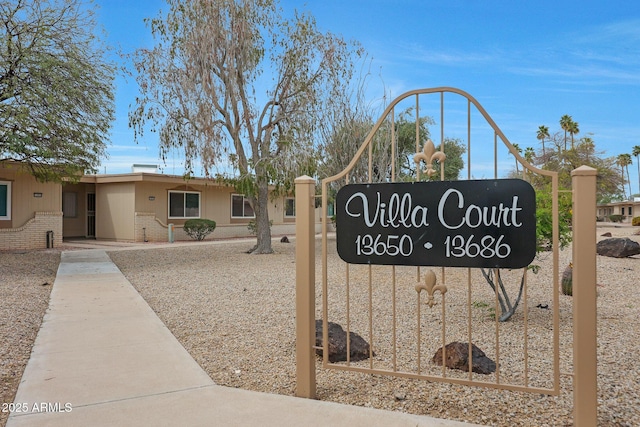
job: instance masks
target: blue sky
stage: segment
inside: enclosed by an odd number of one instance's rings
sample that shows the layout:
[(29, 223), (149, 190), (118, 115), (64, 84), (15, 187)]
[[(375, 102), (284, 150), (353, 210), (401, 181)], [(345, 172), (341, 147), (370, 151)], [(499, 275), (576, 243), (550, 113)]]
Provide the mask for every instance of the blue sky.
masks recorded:
[[(640, 142), (640, 2), (624, 0), (595, 1), (591, 0), (572, 1), (454, 0), (341, 0), (303, 1), (285, 0), (281, 4), (288, 13), (295, 8), (307, 10), (314, 15), (320, 28), (360, 42), (372, 59), (372, 96), (382, 96), (383, 86), (392, 98), (411, 89), (444, 86), (457, 87), (471, 94), (481, 103), (511, 141), (522, 147), (538, 147), (536, 132), (539, 125), (547, 125), (552, 132), (560, 130), (558, 122), (562, 115), (569, 114), (580, 124), (580, 137), (590, 134), (597, 146), (607, 157), (630, 152)], [(128, 124), (127, 114), (137, 92), (137, 85), (132, 78), (117, 77), (116, 118), (108, 148), (109, 158), (103, 161), (100, 172), (115, 173), (129, 172), (133, 163), (159, 164), (165, 173), (183, 173), (178, 153), (164, 165), (160, 159), (156, 135), (149, 132), (137, 145)], [(99, 21), (106, 31), (109, 43), (127, 52), (152, 45), (153, 40), (142, 19), (156, 16), (159, 10), (168, 8), (162, 0), (97, 0)], [(636, 158), (630, 168), (632, 191), (639, 192)]]

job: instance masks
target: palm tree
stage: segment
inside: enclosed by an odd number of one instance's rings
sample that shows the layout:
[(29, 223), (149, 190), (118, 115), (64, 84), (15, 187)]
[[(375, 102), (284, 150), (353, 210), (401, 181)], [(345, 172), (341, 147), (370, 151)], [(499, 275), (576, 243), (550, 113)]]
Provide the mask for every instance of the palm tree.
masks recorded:
[(542, 145), (543, 162), (546, 161), (546, 156), (545, 147), (544, 143), (546, 139), (550, 137), (549, 132), (549, 130), (547, 126), (542, 125), (538, 127), (537, 135), (537, 139), (541, 141)]
[(578, 122), (576, 122), (572, 120), (569, 125), (568, 129), (566, 130), (570, 133), (571, 137), (571, 148), (573, 151), (574, 147), (574, 135), (579, 133), (579, 127)]
[[(632, 164), (631, 155), (629, 154), (624, 153), (617, 156), (616, 164), (621, 167), (622, 175), (623, 194), (625, 192), (624, 188), (625, 176), (625, 166), (627, 170), (627, 176), (629, 176), (628, 169), (628, 165)], [(629, 195), (631, 198), (631, 193), (630, 182), (629, 183)], [(626, 199), (626, 195), (625, 193), (625, 197)]]
[(587, 136), (582, 138), (578, 145), (579, 148), (583, 146), (586, 158), (586, 162), (589, 163), (590, 161), (590, 155), (593, 154), (595, 148), (595, 144), (594, 140), (590, 137)]
[(636, 157), (636, 162), (638, 169), (638, 176), (639, 190), (638, 190), (640, 193), (640, 163), (639, 159), (640, 153), (640, 145), (637, 145), (632, 148), (632, 155)]
[[(519, 153), (522, 153), (522, 150), (517, 143), (513, 143), (515, 144), (512, 144), (514, 149)], [(520, 172), (519, 171), (518, 164), (518, 160), (514, 154), (515, 163), (516, 167), (516, 173)]]
[(560, 121), (560, 125), (561, 127), (564, 131), (564, 149), (566, 152), (567, 146), (567, 133), (569, 130), (573, 121), (571, 116), (566, 114), (561, 117)]
[(530, 163), (533, 164), (535, 154), (535, 150), (531, 147), (526, 147), (524, 153), (525, 160)]

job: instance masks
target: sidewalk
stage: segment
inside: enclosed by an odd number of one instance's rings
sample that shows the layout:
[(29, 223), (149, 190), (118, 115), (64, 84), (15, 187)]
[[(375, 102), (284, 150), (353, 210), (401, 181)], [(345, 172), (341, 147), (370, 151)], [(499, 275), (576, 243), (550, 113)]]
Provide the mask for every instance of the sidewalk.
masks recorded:
[(471, 426), (464, 423), (326, 402), (217, 386), (186, 351), (112, 262), (103, 249), (63, 251), (49, 305), (14, 402), (24, 411), (11, 413), (6, 427), (37, 426), (332, 426)]

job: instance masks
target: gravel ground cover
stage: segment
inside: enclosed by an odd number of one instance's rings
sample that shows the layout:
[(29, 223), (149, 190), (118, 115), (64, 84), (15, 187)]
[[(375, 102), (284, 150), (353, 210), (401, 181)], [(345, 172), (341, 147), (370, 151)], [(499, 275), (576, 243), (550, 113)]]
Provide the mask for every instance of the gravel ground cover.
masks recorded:
[[(274, 243), (274, 255), (247, 255), (248, 243), (230, 242), (215, 245), (158, 249), (129, 252), (110, 252), (110, 256), (177, 338), (217, 384), (271, 393), (293, 395), (295, 390), (295, 244)], [(506, 391), (417, 380), (323, 369), (317, 364), (318, 399), (497, 426), (572, 426), (572, 386), (570, 375), (561, 375), (561, 396)], [(636, 290), (639, 258), (618, 259), (598, 257), (598, 369), (599, 399), (598, 426), (640, 426), (640, 371), (637, 354), (640, 347), (637, 341), (640, 297)], [(390, 331), (384, 320), (389, 318), (389, 285), (376, 269), (353, 267), (350, 272), (351, 329), (369, 339), (368, 306), (373, 305), (375, 314), (372, 338), (375, 350), (374, 367), (388, 368), (393, 358), (388, 348)], [(549, 291), (551, 259), (548, 255), (539, 260), (540, 274), (531, 275), (527, 303), (529, 330), (529, 381), (533, 386), (548, 387), (551, 369), (546, 358), (549, 352), (551, 311), (538, 307), (554, 303)], [(401, 291), (415, 285), (415, 269), (406, 272), (399, 267), (397, 285), (398, 331), (404, 331), (405, 322), (410, 332), (398, 332), (398, 365), (406, 370), (416, 369), (414, 315), (415, 293)], [(473, 341), (494, 358), (495, 352), (495, 323), (491, 318), (492, 293), (481, 277), (473, 276), (472, 320), (479, 325), (474, 331)], [(522, 347), (523, 306), (511, 321), (500, 325), (501, 380), (523, 381), (522, 359), (516, 350)], [(452, 269), (447, 274), (446, 337), (465, 339), (455, 327), (467, 323), (465, 291), (466, 269)], [(430, 364), (430, 357), (440, 345), (440, 301), (437, 293), (435, 311), (427, 309), (422, 302), (422, 369), (437, 374), (441, 369)], [(560, 296), (560, 372), (571, 372), (572, 360), (571, 335), (571, 297)], [(343, 272), (334, 250), (330, 250), (328, 275), (336, 287), (329, 289), (330, 320), (341, 322), (345, 314), (345, 305), (338, 302), (344, 295)], [(639, 239), (632, 228), (598, 228), (599, 234), (609, 231), (616, 237)], [(569, 247), (560, 254), (561, 270), (569, 263), (571, 253)], [(367, 285), (369, 273), (374, 278), (370, 299)], [(319, 259), (316, 302), (320, 303)], [(448, 371), (447, 375), (454, 377), (467, 374)], [(356, 362), (368, 366), (369, 361)]]
[[(45, 251), (13, 252), (0, 252), (0, 404), (12, 403), (21, 378), (29, 358), (38, 331), (48, 305), (50, 293), (54, 282), (60, 258), (60, 250), (47, 250)], [(0, 411), (0, 426), (5, 426), (9, 413), (5, 411)]]
[[(275, 254), (256, 256), (244, 253), (250, 244), (234, 241), (207, 245), (108, 252), (113, 260), (194, 358), (219, 385), (293, 396), (295, 389), (295, 244), (274, 243)], [(317, 364), (318, 399), (498, 426), (572, 426), (571, 377), (562, 375), (560, 397), (517, 392), (323, 369)], [(638, 363), (639, 345), (637, 341), (640, 295), (635, 290), (638, 281), (639, 257), (620, 259), (598, 257), (598, 426), (640, 426), (640, 369)], [(59, 250), (13, 253), (0, 251), (0, 402), (12, 402), (48, 302), (59, 259)], [(375, 367), (388, 367), (392, 358), (387, 347), (389, 331), (384, 320), (389, 316), (389, 285), (374, 267), (371, 303), (375, 305), (374, 331)], [(549, 281), (550, 258), (542, 257), (540, 274), (531, 275), (527, 307), (530, 336), (549, 337), (549, 311), (536, 306), (551, 303), (545, 284)], [(494, 358), (496, 349), (490, 338), (496, 332), (490, 309), (492, 294), (480, 278), (474, 276), (472, 303), (474, 330), (473, 341)], [(510, 367), (501, 371), (502, 378), (521, 382), (521, 359), (512, 355), (522, 344), (523, 305), (511, 321), (501, 325), (501, 363)], [(400, 345), (397, 362), (402, 369), (415, 369), (415, 327), (409, 314), (417, 295), (398, 291), (399, 332), (406, 326), (410, 333), (398, 333)], [(367, 313), (369, 303), (367, 285), (368, 269), (353, 268), (350, 272), (352, 329), (369, 339)], [(454, 325), (466, 324), (466, 300), (460, 301), (467, 279), (465, 271), (447, 271), (447, 337), (458, 338)], [(439, 343), (440, 298), (436, 293), (436, 306), (429, 310), (422, 299), (422, 370), (440, 372), (428, 359)], [(560, 296), (561, 372), (571, 372), (571, 297)], [(335, 252), (330, 250), (329, 265), (331, 310), (329, 319), (340, 322), (344, 319), (344, 304), (335, 303), (343, 297), (342, 274)], [(539, 360), (550, 350), (543, 344), (536, 344), (532, 349), (530, 383), (546, 388), (549, 366)], [(613, 236), (640, 240), (631, 227), (598, 228), (598, 235), (610, 230)], [(397, 289), (415, 286), (415, 272), (399, 270)], [(561, 270), (570, 258), (570, 247), (561, 252)], [(8, 414), (0, 412), (0, 426), (4, 426)], [(320, 303), (319, 279), (316, 300)], [(466, 375), (448, 371), (448, 376)]]

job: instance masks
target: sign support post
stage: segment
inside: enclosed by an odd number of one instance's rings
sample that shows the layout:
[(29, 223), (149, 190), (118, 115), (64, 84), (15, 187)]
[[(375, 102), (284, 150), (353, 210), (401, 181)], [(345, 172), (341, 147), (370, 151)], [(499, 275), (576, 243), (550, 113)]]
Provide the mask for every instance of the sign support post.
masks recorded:
[(574, 345), (573, 351), (574, 365), (574, 425), (580, 427), (596, 427), (597, 423), (597, 334), (596, 271), (596, 180), (597, 170), (586, 166), (582, 166), (572, 171), (573, 239), (573, 269), (572, 273), (573, 293), (573, 323)]
[(315, 180), (308, 176), (302, 176), (295, 179), (296, 233), (296, 379), (296, 396), (314, 399), (316, 394), (315, 355), (314, 351), (315, 339), (315, 223), (314, 219), (315, 195)]

